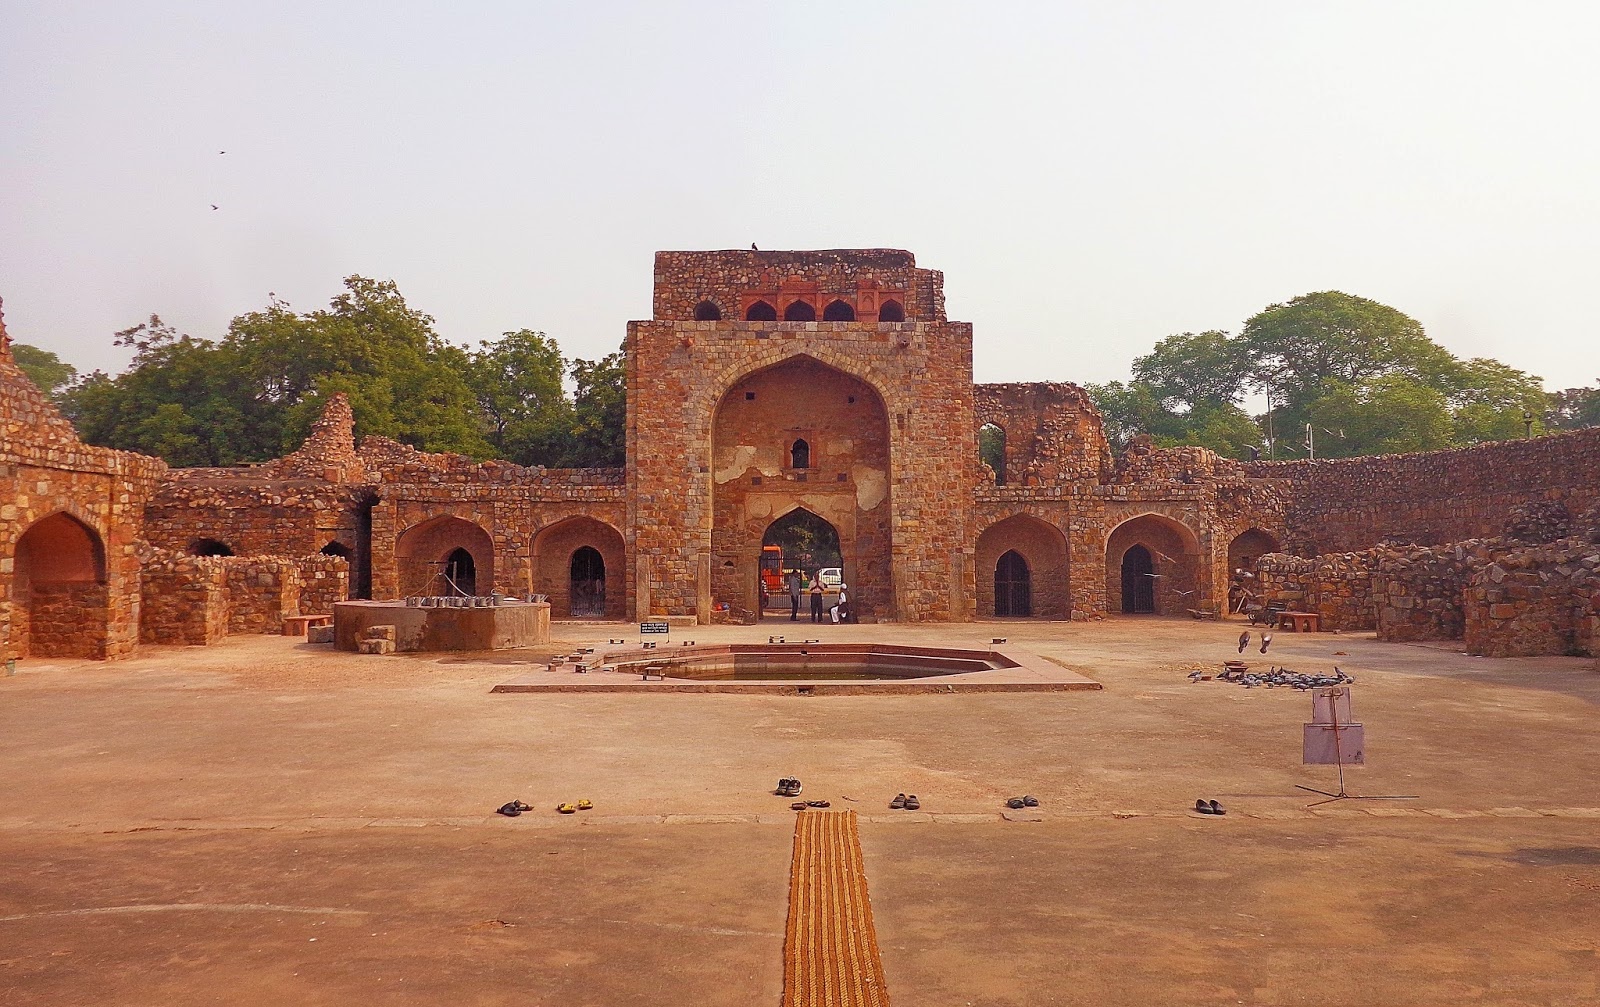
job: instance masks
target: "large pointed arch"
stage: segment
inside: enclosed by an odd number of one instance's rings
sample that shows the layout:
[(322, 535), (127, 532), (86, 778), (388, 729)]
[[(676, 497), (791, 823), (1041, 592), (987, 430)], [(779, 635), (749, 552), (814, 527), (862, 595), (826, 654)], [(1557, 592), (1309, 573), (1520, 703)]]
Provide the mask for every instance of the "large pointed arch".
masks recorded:
[(458, 550), (471, 558), (472, 592), (486, 595), (495, 589), (496, 579), (495, 551), (492, 539), (488, 532), (476, 523), (454, 515), (439, 515), (413, 525), (400, 534), (396, 543), (395, 554), (402, 595), (444, 596), (459, 593), (461, 587), (460, 576), (453, 576), (455, 586), (446, 575), (453, 569), (457, 575), (466, 569)]
[(10, 647), (20, 657), (68, 657), (100, 659), (106, 656), (109, 626), (109, 593), (107, 559), (103, 536), (93, 525), (66, 511), (57, 511), (34, 522), (17, 538), (12, 563), (12, 619)]
[[(790, 354), (753, 365), (728, 381), (710, 414), (708, 445), (711, 488), (710, 575), (712, 601), (751, 611), (759, 608), (761, 543), (769, 524), (800, 505), (835, 528), (856, 614), (867, 620), (893, 613), (890, 426), (888, 410), (876, 387), (862, 378), (809, 354)], [(808, 467), (795, 468), (795, 444), (806, 442)]]
[(532, 546), (534, 591), (549, 598), (552, 618), (600, 618), (616, 620), (626, 618), (627, 585), (626, 548), (622, 534), (609, 523), (589, 515), (572, 515), (544, 525), (534, 536)]
[[(1147, 606), (1151, 614), (1170, 615), (1204, 607), (1211, 602), (1202, 589), (1199, 534), (1184, 523), (1164, 514), (1148, 512), (1126, 518), (1114, 527), (1106, 539), (1105, 569), (1108, 611), (1113, 613), (1143, 611)], [(1149, 555), (1149, 569), (1145, 570), (1140, 553), (1128, 554), (1137, 546)], [(1148, 597), (1134, 586), (1142, 583), (1136, 577), (1146, 578), (1150, 586)]]
[(1029, 616), (1047, 619), (1070, 619), (1070, 571), (1068, 541), (1060, 528), (1032, 514), (1018, 513), (993, 522), (980, 533), (975, 543), (975, 585), (977, 589), (977, 611), (980, 616), (1014, 615), (1015, 605), (1005, 605), (999, 591), (1001, 559), (1008, 553), (1015, 553), (1026, 565), (1029, 575)]

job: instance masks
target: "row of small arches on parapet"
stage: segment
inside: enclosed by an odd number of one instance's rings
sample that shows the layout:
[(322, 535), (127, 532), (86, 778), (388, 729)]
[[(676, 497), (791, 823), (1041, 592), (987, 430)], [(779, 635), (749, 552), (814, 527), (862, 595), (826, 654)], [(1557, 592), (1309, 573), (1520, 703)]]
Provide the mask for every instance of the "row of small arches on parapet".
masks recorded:
[[(782, 320), (792, 322), (816, 322), (818, 318), (815, 306), (806, 300), (795, 300), (785, 307)], [(824, 306), (821, 321), (856, 321), (855, 307), (842, 300), (836, 299)], [(779, 317), (776, 307), (767, 300), (757, 300), (746, 309), (745, 321), (778, 321)], [(902, 322), (906, 320), (903, 304), (890, 298), (880, 305), (877, 320), (883, 322)], [(721, 308), (711, 300), (698, 302), (694, 309), (694, 319), (698, 321), (717, 321), (723, 318)]]

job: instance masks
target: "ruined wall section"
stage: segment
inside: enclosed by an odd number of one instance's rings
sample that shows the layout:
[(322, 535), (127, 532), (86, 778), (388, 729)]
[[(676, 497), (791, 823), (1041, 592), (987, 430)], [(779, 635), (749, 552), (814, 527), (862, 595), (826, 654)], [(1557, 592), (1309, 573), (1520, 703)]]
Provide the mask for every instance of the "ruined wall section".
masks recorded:
[[(53, 656), (107, 659), (129, 656), (138, 643), (140, 598), (138, 548), (146, 506), (167, 466), (157, 458), (82, 444), (70, 424), (16, 365), (0, 315), (0, 656)], [(89, 583), (56, 584), (31, 579), (18, 555), (18, 543), (38, 521), (64, 512), (89, 530), (100, 551), (101, 567)]]
[(1514, 507), (1539, 498), (1561, 500), (1573, 514), (1600, 500), (1600, 428), (1445, 451), (1333, 460), (1235, 463), (1249, 477), (1286, 481), (1289, 500), (1287, 549), (1301, 555), (1364, 549), (1384, 541), (1437, 544), (1498, 535)]
[(1576, 537), (1553, 543), (1527, 546), (1502, 556), (1474, 571), (1464, 594), (1464, 640), (1469, 653), (1496, 657), (1562, 654), (1575, 656), (1600, 654), (1600, 546)]
[(917, 268), (911, 252), (894, 249), (850, 249), (811, 251), (757, 251), (753, 250), (665, 251), (655, 253), (654, 320), (695, 320), (695, 307), (706, 300), (718, 306), (723, 321), (743, 320), (749, 304), (758, 299), (770, 302), (781, 320), (790, 301), (802, 298), (812, 305), (821, 320), (825, 305), (837, 298), (852, 306), (857, 321), (877, 322), (881, 305), (892, 298), (903, 307), (905, 321), (946, 321), (942, 272)]
[(356, 548), (359, 509), (372, 487), (325, 482), (319, 479), (278, 480), (265, 477), (255, 468), (230, 469), (175, 469), (160, 486), (146, 513), (146, 538), (155, 547), (189, 553), (199, 541), (209, 540), (221, 543), (237, 556), (311, 554), (334, 542), (352, 551)]
[(1069, 383), (1038, 382), (978, 384), (974, 388), (974, 409), (976, 425), (995, 424), (1005, 432), (1005, 468), (1003, 485), (1041, 486), (1086, 479), (1101, 481), (1111, 469), (1111, 457), (1099, 412), (1080, 387)]

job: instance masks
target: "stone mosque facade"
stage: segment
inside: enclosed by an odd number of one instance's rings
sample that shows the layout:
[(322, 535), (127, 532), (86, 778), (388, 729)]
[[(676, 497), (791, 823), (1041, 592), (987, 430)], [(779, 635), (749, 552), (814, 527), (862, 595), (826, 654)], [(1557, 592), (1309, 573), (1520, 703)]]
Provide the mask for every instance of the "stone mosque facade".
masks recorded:
[[(1239, 462), (1198, 447), (1109, 449), (1098, 412), (1079, 386), (1064, 382), (973, 383), (974, 326), (945, 317), (943, 277), (900, 250), (657, 252), (652, 319), (629, 322), (626, 344), (626, 465), (617, 469), (549, 469), (423, 452), (378, 436), (356, 442), (348, 402), (336, 395), (299, 451), (263, 464), (221, 469), (171, 469), (153, 457), (87, 446), (15, 365), (0, 321), (0, 656), (119, 658), (141, 643), (209, 644), (233, 633), (276, 632), (286, 615), (327, 612), (335, 600), (441, 594), (445, 583), (474, 594), (547, 595), (556, 619), (746, 621), (758, 605), (758, 561), (767, 529), (800, 507), (833, 526), (862, 622), (956, 622), (1000, 617), (1057, 621), (1226, 612), (1236, 571), (1261, 569), (1263, 591), (1323, 615), (1326, 628), (1373, 629), (1396, 638), (1479, 634), (1483, 652), (1555, 652), (1599, 646), (1600, 579), (1567, 574), (1558, 598), (1548, 577), (1512, 598), (1500, 558), (1543, 550), (1533, 562), (1583, 571), (1600, 518), (1600, 429), (1442, 452), (1327, 461)], [(1003, 438), (1003, 465), (979, 461), (979, 428)]]

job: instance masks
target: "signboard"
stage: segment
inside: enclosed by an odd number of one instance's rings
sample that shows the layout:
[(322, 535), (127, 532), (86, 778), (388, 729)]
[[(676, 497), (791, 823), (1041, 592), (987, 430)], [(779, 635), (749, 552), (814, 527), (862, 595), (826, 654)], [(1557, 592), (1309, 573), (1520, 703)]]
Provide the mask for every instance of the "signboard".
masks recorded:
[(649, 621), (640, 623), (640, 635), (665, 634), (669, 634), (669, 623), (665, 621)]
[(1362, 724), (1353, 722), (1351, 710), (1351, 690), (1348, 686), (1318, 687), (1312, 691), (1312, 722), (1303, 725), (1303, 764), (1364, 765), (1364, 728)]

